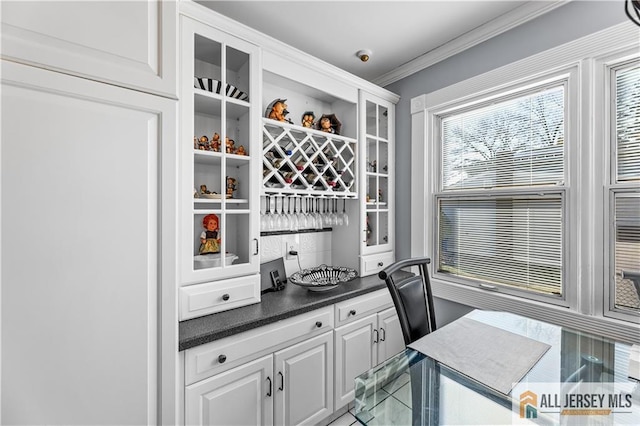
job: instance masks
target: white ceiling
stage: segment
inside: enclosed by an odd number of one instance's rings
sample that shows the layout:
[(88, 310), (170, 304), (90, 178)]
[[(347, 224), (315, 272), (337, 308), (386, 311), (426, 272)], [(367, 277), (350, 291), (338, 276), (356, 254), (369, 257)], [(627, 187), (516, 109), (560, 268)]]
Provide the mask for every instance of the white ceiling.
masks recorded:
[[(239, 1), (195, 0), (211, 9), (360, 77), (380, 85), (388, 84), (537, 16), (567, 2), (567, 0), (554, 1), (462, 0), (437, 1), (433, 0), (395, 1), (340, 1), (336, 0), (314, 1)], [(364, 64), (355, 53), (362, 49), (372, 50), (371, 59)]]

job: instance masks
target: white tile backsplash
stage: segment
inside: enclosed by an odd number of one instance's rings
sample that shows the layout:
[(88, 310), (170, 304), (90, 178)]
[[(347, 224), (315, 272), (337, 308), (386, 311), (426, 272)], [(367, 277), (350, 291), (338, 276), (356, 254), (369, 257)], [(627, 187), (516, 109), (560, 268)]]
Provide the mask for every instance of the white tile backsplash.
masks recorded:
[[(284, 258), (285, 270), (288, 277), (302, 268), (304, 269), (317, 266), (321, 264), (331, 265), (331, 232), (314, 232), (310, 233), (302, 233), (265, 236), (261, 237), (261, 264), (282, 257)], [(297, 258), (286, 259), (286, 251), (287, 243), (295, 243), (298, 248), (299, 265)]]

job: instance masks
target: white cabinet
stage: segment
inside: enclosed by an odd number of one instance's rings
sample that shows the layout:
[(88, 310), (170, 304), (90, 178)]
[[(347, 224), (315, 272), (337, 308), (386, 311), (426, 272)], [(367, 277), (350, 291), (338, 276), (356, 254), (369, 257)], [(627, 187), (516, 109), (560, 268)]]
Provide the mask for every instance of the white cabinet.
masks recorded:
[(269, 355), (186, 387), (185, 394), (185, 425), (218, 425), (222, 426), (235, 425), (273, 425), (273, 397), (274, 393), (273, 372), (273, 356)]
[[(181, 152), (180, 209), (181, 236), (180, 255), (181, 286), (201, 283), (201, 288), (180, 291), (180, 320), (261, 301), (258, 274), (259, 268), (259, 200), (260, 181), (258, 171), (261, 155), (260, 145), (256, 143), (260, 130), (260, 116), (257, 110), (259, 102), (259, 49), (254, 45), (185, 16), (181, 16), (182, 81), (181, 86), (181, 136), (179, 142)], [(241, 287), (234, 290), (235, 282), (225, 279), (243, 276)], [(188, 304), (196, 304), (193, 310)]]
[(303, 424), (315, 424), (333, 413), (333, 332), (327, 332), (321, 335), (274, 353), (275, 367), (275, 424), (285, 426)]
[(391, 102), (362, 91), (360, 91), (360, 140), (361, 171), (360, 196), (361, 254), (360, 268), (362, 276), (374, 274), (393, 262), (395, 218), (394, 214), (395, 174), (395, 144), (394, 140), (395, 130), (395, 105)]
[(33, 65), (130, 88), (176, 98), (177, 94), (177, 2), (173, 0), (152, 0), (148, 1), (103, 2), (51, 1), (3, 1), (1, 17), (2, 23), (2, 58)]
[(185, 362), (185, 421), (187, 425), (209, 424), (214, 425), (271, 425), (315, 424), (333, 413), (333, 308), (324, 308), (318, 310), (191, 349), (186, 351)]
[[(359, 318), (335, 329), (335, 404), (336, 410), (354, 400), (354, 381), (356, 377), (404, 349), (405, 346), (397, 315), (394, 307), (388, 308), (378, 312), (370, 313), (373, 307), (372, 303), (377, 300), (384, 300), (385, 293), (378, 293), (378, 295), (367, 296), (351, 301), (343, 302), (337, 305), (337, 314), (340, 315), (340, 311), (347, 312), (347, 317)], [(389, 306), (386, 302), (383, 306)]]
[(175, 101), (89, 80), (2, 60), (2, 161), (1, 168), (2, 194), (2, 424), (142, 424), (173, 423), (175, 419), (177, 348), (177, 317), (175, 308), (176, 170), (177, 155), (175, 146), (177, 113)]

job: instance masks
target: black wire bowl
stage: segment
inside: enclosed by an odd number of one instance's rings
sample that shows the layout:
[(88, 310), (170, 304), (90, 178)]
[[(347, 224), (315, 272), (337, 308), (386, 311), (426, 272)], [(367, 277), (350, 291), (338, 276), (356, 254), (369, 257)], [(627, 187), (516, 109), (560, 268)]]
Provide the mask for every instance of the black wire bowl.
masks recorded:
[(323, 264), (317, 267), (302, 270), (291, 275), (288, 279), (289, 282), (307, 288), (311, 291), (325, 291), (335, 288), (342, 283), (347, 282), (357, 277), (357, 273), (354, 269), (346, 267), (340, 267), (328, 266)]

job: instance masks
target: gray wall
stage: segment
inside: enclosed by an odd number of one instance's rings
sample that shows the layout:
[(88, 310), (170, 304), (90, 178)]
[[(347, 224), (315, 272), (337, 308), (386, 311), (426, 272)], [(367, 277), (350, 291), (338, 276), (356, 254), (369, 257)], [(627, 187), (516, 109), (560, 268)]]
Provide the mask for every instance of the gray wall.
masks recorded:
[[(396, 258), (400, 259), (410, 257), (410, 240), (411, 236), (410, 221), (411, 202), (410, 193), (411, 124), (410, 102), (413, 97), (428, 93), (508, 64), (628, 20), (624, 11), (624, 1), (579, 1), (575, 0), (548, 13), (394, 83), (385, 87), (401, 96), (396, 113)], [(463, 306), (437, 299), (436, 312), (440, 312), (437, 326), (441, 326), (460, 315), (465, 314), (469, 309)]]
[(396, 82), (385, 88), (401, 96), (396, 112), (396, 255), (398, 259), (410, 257), (410, 211), (411, 207), (410, 184), (411, 128), (410, 101), (414, 97), (437, 90), (565, 43), (628, 20), (624, 12), (624, 1), (579, 1), (575, 0), (533, 20)]

